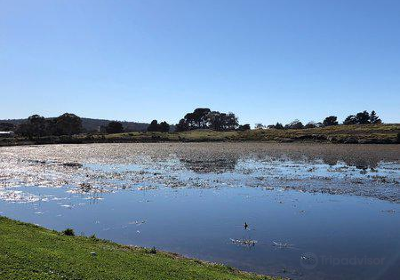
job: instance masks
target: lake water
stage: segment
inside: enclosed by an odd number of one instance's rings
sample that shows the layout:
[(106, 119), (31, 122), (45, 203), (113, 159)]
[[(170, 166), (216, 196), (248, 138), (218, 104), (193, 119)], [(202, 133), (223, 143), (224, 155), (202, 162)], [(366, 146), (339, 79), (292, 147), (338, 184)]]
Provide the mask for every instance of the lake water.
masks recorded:
[(8, 147), (0, 148), (0, 215), (58, 230), (73, 228), (77, 234), (92, 235), (121, 243), (151, 247), (205, 260), (227, 264), (243, 270), (298, 279), (397, 279), (400, 273), (400, 145), (338, 145), (243, 143), (172, 144), (103, 144)]

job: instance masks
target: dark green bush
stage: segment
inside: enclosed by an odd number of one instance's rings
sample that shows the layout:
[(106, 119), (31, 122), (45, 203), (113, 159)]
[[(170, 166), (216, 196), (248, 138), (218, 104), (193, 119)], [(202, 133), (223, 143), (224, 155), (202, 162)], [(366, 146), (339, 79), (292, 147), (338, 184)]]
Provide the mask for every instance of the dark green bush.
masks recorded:
[(152, 247), (149, 251), (150, 254), (156, 254), (157, 252), (156, 248), (154, 247)]
[(74, 230), (70, 228), (68, 228), (63, 231), (61, 232), (65, 235), (68, 236), (75, 236)]

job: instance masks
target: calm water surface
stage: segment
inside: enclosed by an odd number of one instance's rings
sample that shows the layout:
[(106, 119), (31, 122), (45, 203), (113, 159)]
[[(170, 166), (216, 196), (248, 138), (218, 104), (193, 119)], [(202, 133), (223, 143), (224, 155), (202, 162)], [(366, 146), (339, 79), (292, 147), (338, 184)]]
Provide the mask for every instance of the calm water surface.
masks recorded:
[[(112, 240), (120, 243), (152, 247), (206, 260), (228, 264), (244, 270), (299, 279), (396, 279), (400, 274), (400, 181), (399, 146), (326, 145), (239, 143), (201, 144), (114, 144), (66, 145), (0, 148), (0, 215), (59, 230), (71, 227), (78, 233)], [(250, 227), (244, 229), (245, 221)]]

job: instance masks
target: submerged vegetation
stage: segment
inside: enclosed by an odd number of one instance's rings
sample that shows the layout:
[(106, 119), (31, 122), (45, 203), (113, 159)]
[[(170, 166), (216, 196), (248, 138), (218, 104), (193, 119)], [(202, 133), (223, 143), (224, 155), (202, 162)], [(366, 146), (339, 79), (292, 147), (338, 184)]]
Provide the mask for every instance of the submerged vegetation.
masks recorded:
[(233, 280), (262, 279), (273, 279), (269, 277), (240, 272), (224, 265), (206, 263), (192, 259), (187, 259), (175, 254), (160, 252), (154, 248), (148, 249), (121, 245), (111, 242), (94, 238), (73, 236), (49, 230), (30, 224), (14, 221), (0, 216), (0, 279), (117, 279), (177, 279), (181, 280), (186, 279), (228, 279)]

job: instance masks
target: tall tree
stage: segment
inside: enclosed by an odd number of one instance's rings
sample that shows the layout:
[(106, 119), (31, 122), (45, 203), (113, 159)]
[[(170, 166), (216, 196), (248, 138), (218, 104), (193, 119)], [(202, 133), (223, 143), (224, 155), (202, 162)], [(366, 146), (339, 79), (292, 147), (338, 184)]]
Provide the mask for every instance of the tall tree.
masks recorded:
[(207, 124), (208, 120), (207, 119), (207, 115), (212, 111), (208, 108), (197, 108), (191, 113), (186, 114), (184, 118), (188, 124), (190, 129), (198, 129), (207, 128)]
[(200, 128), (207, 128), (207, 115), (212, 111), (208, 108), (198, 108), (194, 110), (193, 115), (194, 118), (197, 123), (197, 127)]
[(45, 136), (46, 132), (46, 121), (44, 117), (37, 115), (33, 115), (28, 118), (28, 120), (29, 128), (28, 128), (30, 136), (36, 137), (40, 137)]
[(231, 112), (226, 115), (224, 120), (225, 125), (224, 129), (227, 130), (235, 130), (238, 126), (238, 119), (234, 113)]
[(220, 131), (224, 129), (224, 115), (217, 111), (213, 111), (207, 114), (208, 129), (209, 128), (215, 130)]
[(343, 123), (344, 125), (348, 125), (357, 124), (357, 120), (355, 115), (350, 115), (347, 117), (346, 118)]
[(304, 127), (304, 126), (301, 121), (297, 120), (294, 120), (294, 121), (286, 125), (285, 128), (290, 129), (303, 129)]
[(208, 128), (220, 131), (227, 130), (235, 130), (239, 126), (238, 119), (234, 113), (222, 113), (218, 111), (212, 111), (207, 108), (197, 108), (191, 113), (187, 113), (184, 118), (180, 120), (176, 127), (176, 131), (183, 131), (193, 129), (204, 129)]
[(217, 111), (212, 111), (214, 112), (210, 112), (207, 116), (207, 121), (208, 127), (212, 129), (221, 131), (226, 130), (235, 130), (238, 126), (238, 120), (235, 114), (231, 113), (225, 114), (227, 113), (221, 113)]
[(55, 133), (58, 135), (67, 135), (72, 136), (70, 135), (78, 134), (82, 132), (82, 119), (74, 114), (66, 113), (54, 119)]
[(164, 132), (169, 132), (170, 130), (170, 125), (166, 122), (164, 121), (160, 123), (159, 126), (159, 131)]
[(359, 124), (366, 124), (370, 123), (370, 117), (369, 113), (365, 110), (365, 111), (357, 113), (356, 116), (356, 122)]
[(373, 110), (370, 114), (370, 122), (373, 124), (378, 124), (382, 123), (381, 118), (380, 120), (379, 116), (377, 116), (376, 112)]
[(27, 121), (19, 125), (16, 131), (17, 133), (18, 134), (32, 139), (33, 138), (41, 137), (46, 135), (46, 119), (43, 117), (39, 115), (36, 114), (29, 117), (28, 117)]
[(335, 116), (328, 116), (330, 117), (326, 117), (323, 122), (324, 127), (325, 126), (329, 126), (338, 125), (337, 117)]
[(158, 122), (157, 120), (153, 120), (148, 127), (147, 130), (148, 131), (150, 132), (159, 131), (159, 127)]
[(282, 123), (277, 122), (274, 127), (276, 129), (284, 129), (284, 127)]
[(121, 123), (117, 121), (110, 121), (106, 127), (106, 132), (111, 134), (114, 133), (122, 133), (124, 130), (122, 123)]
[[(275, 125), (273, 124), (267, 126), (267, 128), (272, 129), (284, 129), (284, 125), (283, 127), (282, 123), (277, 122)], [(257, 124), (256, 125), (257, 127)]]
[(181, 119), (177, 125), (176, 123), (175, 130), (176, 132), (180, 132), (190, 130), (189, 125), (185, 119)]

